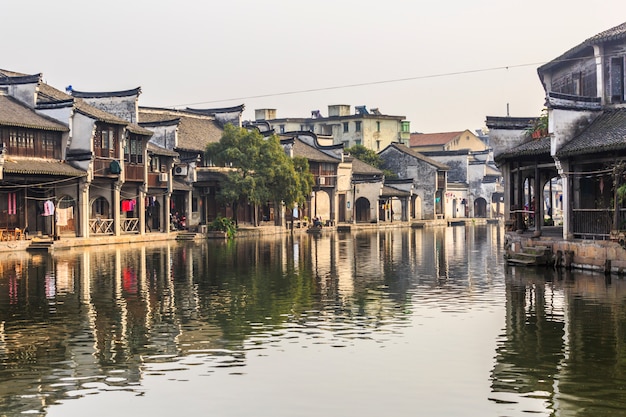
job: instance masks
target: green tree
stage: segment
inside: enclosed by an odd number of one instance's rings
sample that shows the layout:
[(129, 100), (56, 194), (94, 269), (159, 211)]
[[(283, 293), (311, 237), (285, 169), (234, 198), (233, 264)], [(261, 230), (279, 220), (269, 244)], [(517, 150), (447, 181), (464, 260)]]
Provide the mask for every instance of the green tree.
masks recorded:
[(344, 150), (352, 156), (376, 168), (381, 169), (384, 163), (381, 157), (374, 151), (360, 144), (358, 144)]
[[(220, 186), (218, 197), (222, 202), (231, 204), (235, 213), (240, 203), (246, 201), (256, 206), (260, 206), (267, 201), (274, 201), (277, 207), (284, 203), (288, 208), (293, 208), (296, 203), (304, 203), (307, 194), (302, 193), (307, 190), (306, 184), (312, 184), (313, 180), (305, 175), (300, 171), (302, 162), (298, 160), (298, 171), (293, 160), (288, 157), (284, 151), (277, 136), (263, 137), (258, 131), (235, 127), (229, 124), (225, 127), (223, 135), (219, 142), (207, 145), (206, 156), (217, 166), (229, 167), (229, 172)], [(254, 210), (254, 225), (258, 224), (257, 211)]]

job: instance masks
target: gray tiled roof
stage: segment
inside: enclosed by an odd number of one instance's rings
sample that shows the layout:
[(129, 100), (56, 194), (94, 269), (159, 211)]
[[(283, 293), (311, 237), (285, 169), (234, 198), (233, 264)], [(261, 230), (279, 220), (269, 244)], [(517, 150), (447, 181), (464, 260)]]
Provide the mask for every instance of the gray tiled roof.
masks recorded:
[(547, 70), (561, 63), (562, 61), (567, 60), (576, 56), (588, 47), (606, 42), (623, 39), (626, 39), (626, 22), (599, 33), (587, 39), (580, 44), (574, 47), (555, 59), (538, 68), (539, 73)]
[(94, 98), (117, 97), (124, 97), (137, 95), (141, 93), (141, 87), (136, 88), (127, 90), (119, 91), (97, 92), (86, 92), (82, 91), (72, 90), (72, 96), (82, 98)]
[[(94, 119), (103, 122), (120, 125), (128, 125), (129, 122), (114, 115), (106, 112), (88, 104), (80, 98), (74, 97), (44, 83), (41, 83), (39, 87), (39, 91), (37, 99), (38, 105), (52, 103), (62, 101), (74, 100), (76, 111)], [(149, 133), (140, 133), (144, 135)]]
[(581, 133), (566, 144), (557, 152), (557, 156), (568, 156), (620, 150), (626, 150), (626, 109), (621, 108), (613, 110), (606, 110), (599, 116)]
[(352, 170), (353, 174), (360, 175), (382, 175), (383, 171), (356, 158), (352, 158)]
[(169, 121), (173, 119), (180, 119), (178, 130), (178, 144), (177, 149), (198, 152), (204, 152), (208, 143), (219, 142), (224, 132), (213, 118), (205, 115), (178, 110), (171, 109), (139, 107), (139, 123), (146, 123), (165, 121)]
[(397, 143), (391, 143), (387, 148), (393, 147), (399, 151), (411, 156), (415, 158), (423, 161), (435, 167), (440, 170), (449, 170), (448, 166), (437, 161), (431, 158), (429, 158), (414, 150), (407, 147), (407, 146)]
[(126, 127), (129, 132), (144, 136), (151, 136), (155, 133), (154, 132), (139, 125), (134, 123), (129, 123)]
[(62, 161), (41, 159), (37, 158), (10, 158), (10, 157), (5, 160), (3, 171), (5, 174), (38, 175), (55, 175), (76, 177), (87, 176), (86, 172), (73, 167)]
[(303, 157), (310, 161), (325, 163), (324, 162), (339, 164), (340, 160), (331, 156), (326, 153), (319, 150), (305, 143), (298, 138), (294, 138), (293, 152), (294, 156)]
[(519, 145), (509, 150), (502, 152), (497, 156), (497, 160), (507, 159), (515, 157), (527, 156), (550, 155), (551, 149), (551, 144), (550, 137), (548, 136), (538, 139), (534, 139)]
[(69, 131), (68, 126), (46, 116), (40, 114), (9, 96), (0, 95), (0, 125), (18, 127), (30, 128), (55, 131)]
[(148, 142), (147, 147), (148, 152), (157, 155), (176, 157), (180, 155), (176, 152), (156, 145), (150, 142)]
[(384, 185), (381, 193), (381, 197), (397, 197), (408, 196), (412, 194), (408, 191), (400, 190), (399, 189), (385, 185)]

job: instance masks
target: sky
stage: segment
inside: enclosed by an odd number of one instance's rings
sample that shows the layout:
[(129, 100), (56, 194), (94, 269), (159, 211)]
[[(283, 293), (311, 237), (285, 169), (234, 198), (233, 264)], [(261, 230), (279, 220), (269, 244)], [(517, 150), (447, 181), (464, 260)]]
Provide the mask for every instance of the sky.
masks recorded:
[(328, 106), (340, 104), (378, 108), (382, 114), (407, 117), (413, 132), (432, 133), (484, 128), (486, 116), (538, 117), (544, 106), (544, 92), (537, 75), (537, 68), (590, 37), (626, 21), (626, 0), (533, 0), (383, 0), (320, 0), (308, 2), (297, 0), (180, 0), (174, 1), (152, 0), (22, 0), (3, 3), (0, 30), (0, 68), (30, 74), (42, 73), (45, 82), (61, 90), (70, 85), (78, 91), (118, 91), (141, 87), (140, 105), (173, 108), (216, 108), (245, 104), (244, 120), (253, 120), (255, 109), (277, 109), (277, 117), (309, 117), (314, 109), (328, 116)]

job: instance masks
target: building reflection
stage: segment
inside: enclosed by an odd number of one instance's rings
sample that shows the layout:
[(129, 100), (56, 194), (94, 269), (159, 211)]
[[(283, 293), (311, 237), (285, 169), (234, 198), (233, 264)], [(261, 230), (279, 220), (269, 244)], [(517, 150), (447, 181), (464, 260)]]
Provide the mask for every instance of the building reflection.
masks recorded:
[(614, 415), (626, 399), (626, 334), (626, 282), (622, 279), (607, 279), (601, 274), (579, 271), (575, 272), (511, 268), (506, 270), (506, 326), (498, 345), (492, 377), (493, 401), (523, 402), (532, 399), (540, 402), (549, 410), (558, 410), (563, 415), (593, 416), (598, 415)]
[(446, 297), (461, 299), (487, 289), (497, 271), (490, 257), (499, 255), (499, 235), (495, 228), (480, 229), (457, 227), (431, 230), (384, 229), (368, 232), (321, 235), (297, 234), (276, 238), (239, 239), (233, 242), (181, 243), (74, 250), (47, 255), (32, 255), (1, 260), (0, 297), (0, 409), (15, 413), (44, 412), (47, 405), (68, 397), (86, 395), (88, 386), (114, 387), (140, 391), (142, 378), (169, 358), (191, 355), (229, 355), (230, 366), (244, 365), (250, 340), (258, 341), (290, 322), (318, 324), (328, 322), (349, 326), (350, 320), (358, 316), (359, 337), (405, 319), (414, 298), (431, 289), (445, 290)]

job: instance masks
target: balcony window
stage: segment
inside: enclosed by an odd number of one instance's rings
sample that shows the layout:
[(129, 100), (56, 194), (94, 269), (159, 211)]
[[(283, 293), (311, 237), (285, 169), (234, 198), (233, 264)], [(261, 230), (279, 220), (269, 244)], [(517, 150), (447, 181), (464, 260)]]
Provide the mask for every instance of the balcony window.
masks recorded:
[(132, 135), (127, 139), (124, 151), (124, 158), (127, 163), (139, 164), (143, 164), (143, 151), (142, 142), (141, 138), (134, 135)]
[(0, 143), (5, 143), (7, 147), (7, 151), (9, 155), (55, 159), (61, 159), (61, 133), (57, 132), (35, 130), (33, 129), (6, 127), (8, 128), (0, 128)]

